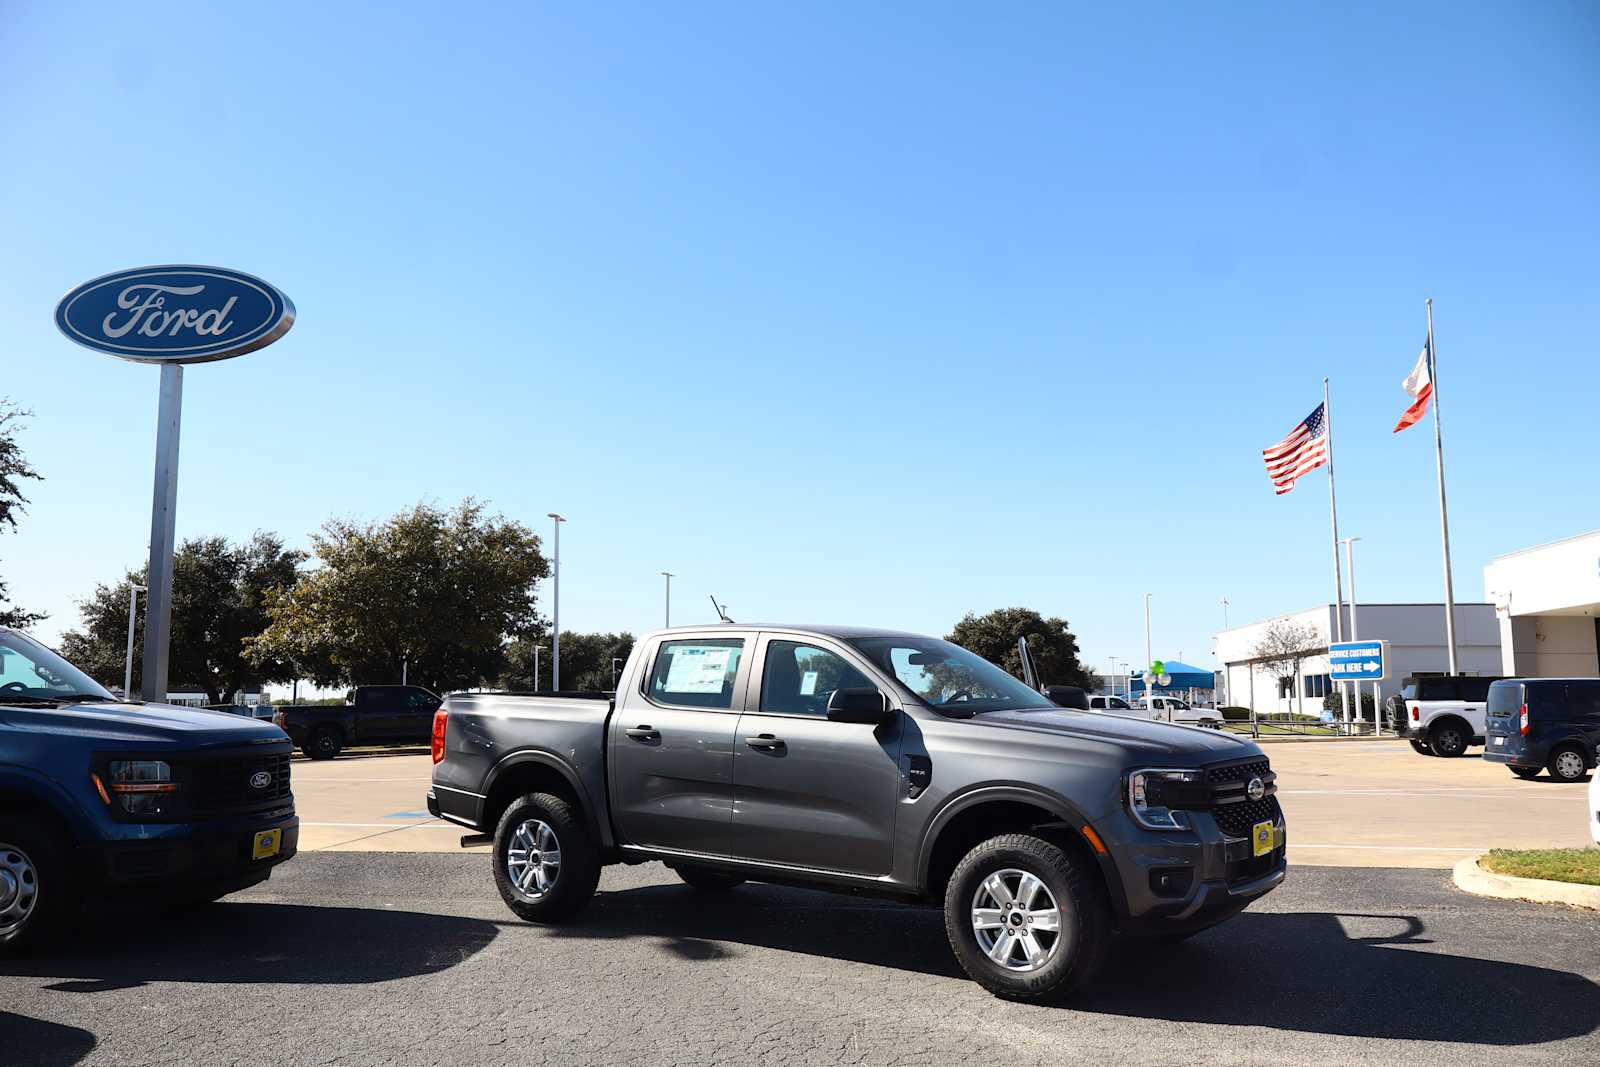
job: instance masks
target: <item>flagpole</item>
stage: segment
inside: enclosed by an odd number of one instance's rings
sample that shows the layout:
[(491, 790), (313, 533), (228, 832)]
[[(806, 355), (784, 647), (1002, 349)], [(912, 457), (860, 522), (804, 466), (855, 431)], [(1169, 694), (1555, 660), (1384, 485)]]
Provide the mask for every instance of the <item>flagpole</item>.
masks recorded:
[(1445, 593), (1446, 631), (1449, 673), (1454, 676), (1459, 673), (1458, 653), (1454, 622), (1454, 596), (1443, 457), (1438, 375), (1432, 312), (1432, 298), (1426, 300), (1428, 326), (1428, 355), (1432, 405), (1434, 415), (1437, 477), (1442, 538)]
[[(1334, 450), (1329, 379), (1324, 377), (1324, 404), (1323, 408), (1327, 443), (1327, 465), (1332, 533), (1332, 551), (1335, 570), (1336, 599), (1335, 604), (1335, 639), (1342, 642), (1344, 638), (1343, 617), (1342, 567), (1340, 558), (1334, 466)], [(1348, 709), (1341, 687), (1340, 696), (1342, 718), (1348, 719)]]

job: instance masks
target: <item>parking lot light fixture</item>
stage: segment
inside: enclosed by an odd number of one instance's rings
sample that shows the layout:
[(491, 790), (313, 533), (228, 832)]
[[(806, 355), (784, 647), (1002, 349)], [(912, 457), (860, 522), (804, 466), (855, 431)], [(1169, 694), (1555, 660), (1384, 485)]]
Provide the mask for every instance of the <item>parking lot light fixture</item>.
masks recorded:
[(671, 579), (676, 576), (671, 572), (662, 571), (661, 574), (665, 580), (665, 608), (664, 625), (667, 629), (671, 627), (670, 617), (671, 603)]

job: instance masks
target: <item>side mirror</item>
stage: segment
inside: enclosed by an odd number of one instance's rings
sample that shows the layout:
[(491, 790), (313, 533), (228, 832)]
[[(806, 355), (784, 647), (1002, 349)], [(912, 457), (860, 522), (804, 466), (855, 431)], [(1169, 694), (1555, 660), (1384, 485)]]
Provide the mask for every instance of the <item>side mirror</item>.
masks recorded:
[(839, 688), (830, 695), (827, 705), (827, 717), (829, 721), (837, 722), (878, 725), (889, 721), (892, 712), (884, 695), (874, 688)]
[(1089, 710), (1089, 703), (1086, 693), (1082, 688), (1073, 686), (1053, 685), (1044, 687), (1043, 694), (1053, 703), (1064, 708), (1083, 710)]

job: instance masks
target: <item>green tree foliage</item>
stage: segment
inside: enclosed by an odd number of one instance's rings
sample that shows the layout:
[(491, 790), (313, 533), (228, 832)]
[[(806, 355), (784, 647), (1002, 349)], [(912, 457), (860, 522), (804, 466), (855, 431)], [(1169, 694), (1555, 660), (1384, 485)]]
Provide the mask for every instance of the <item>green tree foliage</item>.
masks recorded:
[[(21, 483), (28, 480), (43, 480), (28, 461), (17, 439), (20, 421), (32, 413), (14, 406), (8, 399), (0, 399), (0, 532), (17, 526), (17, 518), (28, 501), (21, 491)], [(8, 595), (5, 581), (0, 577), (0, 625), (23, 629), (45, 618), (44, 614), (27, 611), (15, 605), (7, 606)]]
[[(564, 631), (561, 637), (561, 662), (562, 688), (568, 690), (609, 691), (613, 688), (613, 660), (625, 661), (633, 649), (634, 639), (632, 633), (579, 633)], [(514, 640), (506, 649), (506, 666), (498, 682), (501, 688), (520, 691), (549, 688), (552, 681), (549, 635), (541, 633), (537, 636)], [(539, 677), (537, 686), (533, 677), (533, 648), (536, 643), (544, 647), (539, 656)]]
[(982, 617), (969, 613), (958, 623), (946, 639), (992, 662), (1019, 678), (1024, 677), (1017, 647), (1018, 638), (1026, 636), (1042, 684), (1089, 687), (1090, 676), (1078, 659), (1078, 644), (1066, 621), (1056, 617), (1046, 619), (1034, 610), (1014, 607), (992, 611)]
[(294, 587), (268, 599), (270, 626), (250, 644), (257, 658), (295, 663), (301, 674), (324, 686), (398, 683), (406, 663), (409, 680), (440, 693), (480, 685), (503, 674), (507, 642), (541, 632), (534, 601), (538, 582), (550, 573), (537, 536), (520, 523), (485, 514), (483, 505), (468, 499), (450, 512), (423, 503), (376, 524), (331, 519), (312, 540), (316, 566)]
[[(286, 549), (278, 535), (258, 531), (248, 542), (233, 545), (221, 536), (187, 540), (175, 551), (169, 668), (171, 688), (199, 687), (211, 703), (229, 703), (240, 689), (256, 683), (290, 681), (295, 674), (290, 664), (280, 659), (251, 660), (246, 654), (246, 642), (268, 626), (265, 599), (295, 586), (304, 553)], [(89, 598), (80, 602), (81, 626), (62, 637), (61, 654), (104, 684), (120, 687), (124, 678), (130, 585), (146, 585), (146, 570), (130, 571), (116, 584), (100, 584)], [(143, 610), (139, 611), (135, 629), (134, 686), (139, 687), (143, 652)]]

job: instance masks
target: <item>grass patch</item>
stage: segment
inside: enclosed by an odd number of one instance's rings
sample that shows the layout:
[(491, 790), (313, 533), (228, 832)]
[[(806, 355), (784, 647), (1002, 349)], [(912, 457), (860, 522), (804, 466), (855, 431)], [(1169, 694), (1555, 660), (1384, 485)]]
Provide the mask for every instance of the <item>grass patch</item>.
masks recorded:
[(1600, 848), (1578, 848), (1573, 849), (1521, 850), (1494, 849), (1480, 861), (1480, 866), (1492, 872), (1505, 875), (1600, 886)]

